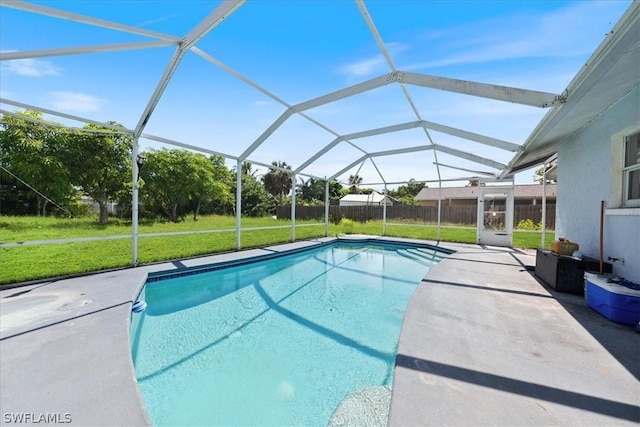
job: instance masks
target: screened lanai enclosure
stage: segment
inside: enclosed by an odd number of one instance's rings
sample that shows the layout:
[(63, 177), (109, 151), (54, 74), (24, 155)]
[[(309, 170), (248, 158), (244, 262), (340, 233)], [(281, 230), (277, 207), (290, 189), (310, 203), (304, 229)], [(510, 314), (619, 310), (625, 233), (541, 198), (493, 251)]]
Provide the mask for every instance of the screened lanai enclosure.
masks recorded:
[[(98, 233), (71, 238), (2, 243), (6, 249), (55, 244), (82, 245), (85, 241), (132, 242), (130, 246), (117, 245), (116, 251), (131, 251), (131, 265), (139, 264), (139, 252), (205, 235), (212, 240), (229, 239), (224, 251), (262, 245), (261, 236), (274, 232), (292, 241), (330, 234), (332, 185), (368, 189), (384, 194), (408, 183), (432, 187), (475, 185), (485, 186), (478, 204), (491, 199), (491, 210), (478, 210), (478, 218), (491, 217), (478, 226), (478, 242), (511, 245), (511, 238), (492, 240), (492, 230), (503, 236), (512, 229), (512, 188), (522, 170), (531, 184), (532, 167), (552, 165), (554, 150), (535, 130), (585, 94), (572, 90), (590, 75), (586, 66), (601, 60), (591, 54), (600, 46), (617, 43), (616, 21), (638, 7), (629, 1), (503, 4), (487, 2), (339, 1), (326, 2), (234, 1), (83, 2), (2, 0), (0, 11), (1, 109), (4, 131), (12, 129), (15, 142), (46, 138), (29, 130), (28, 126), (38, 126), (85, 141), (82, 150), (68, 141), (65, 149), (79, 165), (101, 156), (97, 148), (91, 155), (95, 136), (129, 140), (127, 177), (131, 224), (129, 232), (112, 235)], [(235, 220), (214, 229), (197, 226), (188, 231), (158, 231), (140, 228), (140, 209), (144, 209), (144, 192), (160, 182), (172, 182), (184, 193), (200, 173), (195, 168), (190, 175), (151, 166), (164, 152), (176, 150), (208, 156), (234, 175), (225, 184), (233, 196), (223, 202)], [(268, 225), (250, 222), (250, 182), (265, 183), (276, 175), (283, 190), (273, 198), (290, 213)], [(388, 220), (387, 212), (395, 207), (383, 203), (375, 212), (382, 225), (375, 233), (384, 235), (394, 228), (435, 224), (439, 241), (443, 206), (439, 201), (433, 218), (407, 221)], [(55, 194), (3, 158), (1, 166), (5, 179), (18, 180), (55, 205)], [(321, 190), (314, 203), (324, 208), (315, 220), (299, 219), (304, 186)], [(219, 183), (213, 178), (201, 192), (216, 193)]]

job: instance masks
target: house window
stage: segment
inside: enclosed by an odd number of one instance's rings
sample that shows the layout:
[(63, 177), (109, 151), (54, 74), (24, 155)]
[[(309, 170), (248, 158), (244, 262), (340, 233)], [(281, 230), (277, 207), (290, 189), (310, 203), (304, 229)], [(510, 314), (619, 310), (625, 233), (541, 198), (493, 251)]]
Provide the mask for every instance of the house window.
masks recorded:
[(623, 202), (624, 206), (640, 206), (640, 132), (625, 137), (624, 156), (623, 181)]

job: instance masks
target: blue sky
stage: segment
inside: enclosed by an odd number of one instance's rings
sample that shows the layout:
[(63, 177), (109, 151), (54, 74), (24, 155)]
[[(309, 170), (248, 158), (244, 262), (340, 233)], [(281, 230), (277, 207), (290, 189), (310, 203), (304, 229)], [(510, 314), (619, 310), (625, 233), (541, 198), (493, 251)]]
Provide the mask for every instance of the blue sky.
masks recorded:
[[(371, 1), (364, 3), (398, 70), (555, 93), (561, 93), (626, 10), (631, 1), (600, 1)], [(202, 50), (291, 105), (391, 72), (354, 1), (281, 1), (257, 0), (247, 2), (196, 45)], [(174, 47), (48, 57), (1, 62), (0, 89), (3, 98), (101, 121), (115, 120), (133, 129), (174, 51)], [(195, 54), (188, 51), (161, 99), (144, 132), (237, 156), (285, 111), (285, 107)], [(406, 85), (422, 119), (521, 144), (548, 110)], [(0, 11), (0, 52), (41, 50), (146, 41), (150, 38), (2, 7)], [(181, 37), (219, 5), (217, 1), (93, 1), (46, 1), (38, 4)], [(306, 111), (309, 116), (340, 135), (417, 120), (399, 85), (393, 84)], [(332, 141), (336, 136), (295, 114), (249, 157), (264, 163), (282, 159), (295, 167)], [(388, 182), (438, 179), (432, 150), (375, 159), (375, 164)], [(428, 144), (424, 131), (415, 129), (352, 141), (356, 146), (371, 152)], [(363, 154), (358, 148), (343, 142), (304, 171), (319, 176), (330, 176)], [(512, 159), (513, 153), (430, 131), (433, 142), (505, 163)], [(487, 166), (438, 153), (440, 163), (476, 170), (496, 172)], [(375, 166), (368, 160), (359, 172), (366, 182), (381, 182)], [(470, 173), (441, 167), (442, 178), (465, 177)], [(532, 171), (517, 175), (516, 183), (532, 183)], [(162, 148), (158, 143), (141, 139), (142, 148)], [(340, 176), (344, 180), (357, 171), (357, 166)]]

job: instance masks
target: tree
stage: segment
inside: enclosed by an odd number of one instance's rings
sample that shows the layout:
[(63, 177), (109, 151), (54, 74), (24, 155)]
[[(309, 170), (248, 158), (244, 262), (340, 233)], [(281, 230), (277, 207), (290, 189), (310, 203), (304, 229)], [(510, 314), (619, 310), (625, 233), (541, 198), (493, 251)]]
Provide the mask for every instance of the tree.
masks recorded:
[(412, 177), (407, 184), (400, 186), (395, 190), (388, 193), (391, 196), (398, 199), (412, 198), (416, 196), (422, 189), (426, 187), (425, 183), (421, 182), (417, 182)]
[[(132, 143), (131, 135), (108, 128), (88, 123), (84, 128), (89, 132), (80, 132), (70, 135), (66, 142), (66, 155), (71, 175), (72, 183), (81, 188), (83, 192), (97, 202), (99, 206), (99, 225), (106, 225), (108, 221), (108, 202), (115, 199), (118, 193), (127, 189), (132, 177), (132, 163), (131, 159)], [(114, 122), (108, 123), (119, 127), (123, 127)]]
[(466, 186), (469, 187), (485, 186), (486, 185), (484, 182), (480, 182), (480, 180), (478, 179), (471, 179)]
[[(52, 126), (36, 123), (27, 119), (43, 121), (42, 113), (28, 110), (17, 113), (26, 119), (3, 115), (0, 133), (0, 165), (3, 169), (2, 189), (4, 209), (7, 210), (7, 204), (15, 203), (19, 205), (8, 206), (9, 211), (14, 210), (20, 212), (26, 208), (26, 212), (44, 216), (47, 214), (47, 209), (50, 199), (57, 205), (68, 205), (75, 198), (77, 191), (71, 184), (69, 170), (63, 159), (64, 140), (67, 136), (55, 122), (49, 122)], [(11, 197), (5, 198), (6, 193), (15, 191)], [(31, 210), (35, 205), (35, 212)]]
[(334, 181), (330, 181), (329, 186), (330, 200), (332, 201), (336, 201), (338, 200), (346, 194), (347, 194), (347, 190), (338, 182)]
[[(245, 215), (255, 217), (264, 216), (269, 213), (271, 205), (270, 196), (266, 191), (263, 185), (250, 173), (250, 169), (246, 171), (243, 163), (241, 178), (241, 212)], [(236, 194), (237, 186), (237, 182), (234, 178), (231, 187), (232, 194)], [(231, 171), (235, 174), (235, 169)]]
[(409, 195), (405, 195), (397, 198), (398, 202), (403, 205), (415, 206), (420, 205), (419, 201), (416, 200), (414, 196)]
[(248, 162), (243, 162), (242, 165), (242, 173), (248, 175), (254, 176), (255, 175), (255, 171), (252, 171), (252, 163)]
[(191, 154), (190, 164), (187, 171), (187, 175), (185, 185), (188, 196), (192, 206), (193, 220), (196, 221), (201, 208), (205, 204), (217, 202), (223, 205), (231, 203), (232, 198), (227, 184), (220, 180), (222, 171), (216, 169), (215, 165), (220, 162), (217, 158), (209, 159), (202, 154)]
[(144, 184), (141, 191), (141, 199), (145, 202), (145, 207), (166, 217), (173, 222), (177, 222), (183, 213), (190, 197), (190, 187), (194, 185), (188, 181), (195, 176), (191, 166), (191, 153), (183, 149), (150, 150), (145, 153), (146, 163), (140, 174)]
[(220, 194), (220, 198), (212, 198), (206, 207), (206, 212), (209, 213), (228, 214), (233, 212), (233, 208), (235, 197), (231, 190), (235, 181), (235, 177), (226, 165), (224, 156), (211, 155), (209, 158), (213, 169), (213, 174), (216, 182), (224, 184), (226, 188), (226, 194)]
[[(533, 178), (534, 182), (536, 182), (543, 185), (544, 166), (540, 168), (535, 170)], [(550, 179), (547, 175), (546, 184), (557, 184), (557, 180), (555, 179)]]
[(296, 192), (297, 196), (301, 202), (308, 204), (313, 204), (317, 201), (324, 200), (325, 186), (323, 181), (313, 178), (308, 179), (297, 186)]
[(276, 206), (279, 206), (283, 204), (284, 199), (289, 193), (291, 191), (292, 185), (291, 173), (280, 170), (283, 169), (291, 170), (291, 168), (286, 162), (280, 161), (273, 161), (271, 165), (275, 167), (270, 168), (268, 173), (264, 174), (262, 178), (265, 190), (272, 195)]
[(349, 193), (353, 194), (357, 194), (359, 185), (362, 183), (363, 179), (357, 174), (353, 175), (350, 175), (348, 179), (348, 184), (350, 185), (349, 192)]
[[(317, 205), (324, 204), (325, 200), (325, 181), (313, 178), (309, 178), (308, 180), (299, 184), (296, 191), (298, 196), (303, 203), (309, 205)], [(340, 183), (333, 181), (329, 181), (329, 198), (331, 202), (339, 199), (344, 195), (345, 191), (343, 187)]]

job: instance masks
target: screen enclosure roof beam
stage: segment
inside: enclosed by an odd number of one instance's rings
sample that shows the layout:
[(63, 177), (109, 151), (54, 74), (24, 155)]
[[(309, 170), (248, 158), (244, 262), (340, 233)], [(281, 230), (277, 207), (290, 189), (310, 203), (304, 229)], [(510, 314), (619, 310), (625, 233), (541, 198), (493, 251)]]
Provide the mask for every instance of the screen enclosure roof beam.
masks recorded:
[(438, 89), (446, 91), (520, 104), (542, 108), (546, 108), (563, 103), (567, 100), (563, 95), (504, 86), (436, 76), (421, 74), (410, 72), (398, 72), (399, 76), (399, 81), (413, 85)]
[(0, 6), (58, 18), (66, 20), (100, 27), (127, 33), (154, 38), (171, 42), (179, 42), (182, 38), (127, 25), (113, 22), (101, 19), (39, 5), (22, 1), (10, 0), (3, 0), (0, 4)]
[[(9, 100), (5, 98), (0, 98), (0, 104), (6, 104), (29, 110), (34, 110), (60, 117), (89, 124), (93, 124), (121, 132), (132, 134), (133, 130), (123, 127), (97, 121), (77, 116), (56, 111), (20, 102)], [(51, 125), (50, 123), (40, 122), (47, 125)]]
[(363, 138), (378, 135), (400, 131), (413, 128), (420, 127), (421, 123), (420, 121), (415, 121), (406, 123), (358, 132), (338, 137), (299, 166), (296, 170), (296, 172), (303, 170), (323, 155), (329, 151), (339, 143), (343, 141)]
[(436, 145), (435, 148), (438, 151), (449, 154), (453, 156), (461, 158), (477, 163), (483, 164), (490, 167), (501, 170), (507, 166), (503, 164), (480, 156), (479, 156), (466, 152), (448, 147), (440, 145)]
[(145, 42), (138, 42), (118, 44), (104, 45), (84, 46), (72, 48), (66, 48), (32, 51), (0, 52), (0, 61), (26, 59), (56, 56), (61, 56), (81, 54), (94, 53), (113, 52), (131, 50), (157, 48), (171, 46), (177, 44), (177, 42), (161, 41), (149, 41)]
[(161, 97), (169, 83), (184, 55), (191, 47), (223, 21), (247, 1), (245, 0), (226, 0), (221, 4), (187, 34), (182, 40), (175, 51), (160, 80), (148, 102), (134, 130), (134, 140), (136, 140), (142, 132)]
[(478, 171), (464, 168), (450, 165), (442, 163), (439, 163), (439, 166), (452, 169), (468, 172), (474, 173), (480, 175), (484, 175), (492, 177), (497, 178), (496, 174), (484, 171)]

